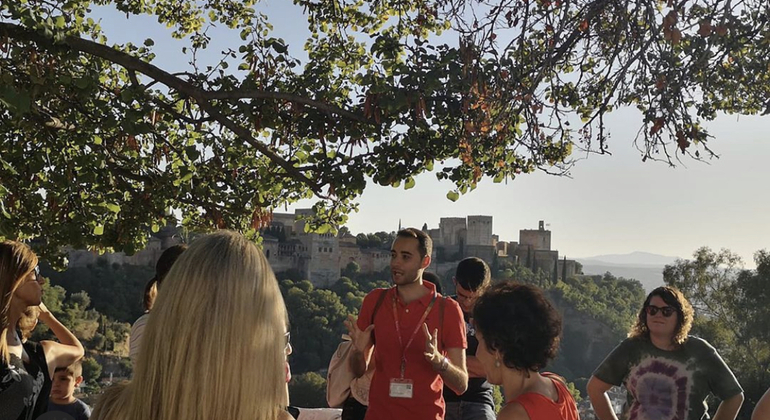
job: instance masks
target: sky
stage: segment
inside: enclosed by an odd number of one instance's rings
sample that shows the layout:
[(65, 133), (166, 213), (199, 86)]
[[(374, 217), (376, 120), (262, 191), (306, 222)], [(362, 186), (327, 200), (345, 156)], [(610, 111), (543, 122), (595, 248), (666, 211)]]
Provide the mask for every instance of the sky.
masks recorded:
[[(641, 153), (633, 146), (633, 139), (641, 123), (641, 116), (636, 110), (622, 109), (605, 118), (611, 133), (609, 148), (612, 155), (592, 155), (577, 162), (569, 177), (557, 177), (540, 172), (521, 176), (500, 185), (486, 178), (476, 190), (451, 203), (445, 196), (454, 184), (436, 181), (434, 172), (418, 176), (414, 189), (383, 187), (370, 182), (359, 200), (359, 212), (351, 214), (347, 226), (354, 233), (397, 230), (398, 225), (437, 228), (441, 217), (462, 217), (470, 215), (493, 215), (493, 230), (503, 241), (517, 241), (519, 229), (536, 229), (540, 220), (544, 220), (552, 232), (552, 248), (571, 258), (641, 251), (688, 259), (698, 247), (707, 246), (715, 250), (726, 248), (742, 256), (747, 268), (754, 268), (753, 253), (761, 249), (770, 249), (770, 195), (766, 184), (770, 179), (770, 142), (766, 133), (770, 127), (770, 117), (725, 115), (706, 125), (714, 137), (709, 146), (720, 158), (701, 163), (685, 157), (674, 169), (663, 163), (641, 161)], [(98, 7), (95, 12), (112, 43), (131, 41), (138, 45), (146, 38), (154, 38), (157, 57), (154, 64), (172, 71), (185, 69), (187, 60), (180, 49), (188, 43), (170, 40), (168, 29), (149, 18), (130, 17)], [(300, 11), (287, 0), (273, 0), (259, 5), (275, 27), (275, 36), (283, 37), (297, 58), (302, 58), (306, 26)], [(217, 52), (227, 48), (237, 49), (240, 42), (237, 32), (215, 29), (208, 33), (214, 38), (208, 52), (212, 63), (219, 59)], [(313, 202), (298, 203), (296, 208), (309, 207)]]

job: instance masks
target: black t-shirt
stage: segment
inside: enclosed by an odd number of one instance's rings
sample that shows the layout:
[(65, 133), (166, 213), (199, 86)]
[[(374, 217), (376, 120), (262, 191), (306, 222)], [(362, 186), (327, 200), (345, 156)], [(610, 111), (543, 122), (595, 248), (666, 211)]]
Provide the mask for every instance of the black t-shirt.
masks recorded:
[(10, 364), (0, 364), (0, 411), (0, 420), (33, 420), (46, 412), (52, 383), (50, 379), (43, 349), (38, 343), (29, 342), (22, 344), (30, 359), (29, 363), (23, 363), (21, 359), (11, 354)]
[(89, 406), (82, 401), (77, 398), (73, 403), (69, 404), (61, 405), (49, 401), (48, 412), (62, 412), (67, 414), (75, 420), (88, 420), (91, 415), (91, 410)]
[[(443, 396), (446, 402), (458, 402), (463, 401), (467, 402), (486, 403), (494, 408), (494, 402), (492, 396), (492, 385), (487, 382), (485, 378), (470, 377), (468, 381), (468, 387), (466, 392), (460, 396), (446, 386), (444, 387)], [(479, 342), (475, 336), (475, 329), (471, 324), (469, 315), (463, 312), (466, 325), (466, 334), (468, 346), (466, 350), (466, 356), (475, 356)], [(456, 300), (456, 295), (451, 297)]]

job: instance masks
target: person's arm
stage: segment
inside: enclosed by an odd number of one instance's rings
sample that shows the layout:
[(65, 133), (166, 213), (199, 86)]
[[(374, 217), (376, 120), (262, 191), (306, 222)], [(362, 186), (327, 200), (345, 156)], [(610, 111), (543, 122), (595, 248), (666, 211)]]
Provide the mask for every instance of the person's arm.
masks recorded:
[(349, 314), (348, 320), (344, 321), (351, 339), (351, 347), (350, 363), (351, 369), (355, 377), (358, 378), (362, 376), (366, 373), (373, 350), (372, 331), (374, 328), (374, 324), (370, 325), (363, 330), (359, 328), (356, 318)]
[(614, 385), (605, 382), (592, 375), (587, 385), (587, 392), (597, 418), (600, 420), (617, 420), (617, 417), (612, 408), (609, 397), (606, 392)]
[(467, 355), (466, 353), (466, 362), (467, 370), (469, 378), (486, 378), (486, 374), (484, 370), (483, 366), (479, 360), (475, 356)]
[(439, 372), (446, 386), (453, 390), (457, 395), (461, 395), (468, 390), (468, 374), (466, 366), (466, 360), (465, 349), (461, 348), (450, 348), (446, 350), (448, 362), (445, 370)]
[(465, 357), (465, 349), (457, 347), (446, 349), (446, 357), (441, 354), (438, 350), (438, 329), (435, 330), (431, 335), (425, 322), (423, 325), (423, 331), (426, 337), (426, 350), (424, 354), (427, 361), (431, 363), (433, 369), (439, 373), (443, 380), (445, 385), (459, 395), (463, 394), (467, 390), (468, 384), (468, 375)]
[(751, 420), (770, 420), (770, 387), (756, 405), (752, 415)]
[(39, 320), (49, 327), (59, 342), (47, 340), (39, 342), (44, 352), (51, 379), (53, 378), (55, 369), (69, 366), (84, 356), (84, 348), (77, 338), (63, 325), (59, 322), (43, 303), (40, 303), (40, 311)]
[(735, 420), (740, 409), (742, 405), (744, 398), (743, 394), (739, 393), (721, 402), (712, 420)]

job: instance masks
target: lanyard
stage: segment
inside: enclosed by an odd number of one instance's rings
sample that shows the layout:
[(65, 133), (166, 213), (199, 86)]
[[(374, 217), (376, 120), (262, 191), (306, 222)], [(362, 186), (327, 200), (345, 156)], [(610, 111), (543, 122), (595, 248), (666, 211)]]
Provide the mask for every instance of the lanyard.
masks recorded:
[(398, 340), (402, 350), (401, 364), (400, 369), (401, 379), (404, 379), (406, 361), (406, 351), (411, 344), (417, 333), (421, 328), (433, 306), (436, 300), (437, 295), (434, 293), (432, 298), (428, 306), (422, 316), (405, 347), (402, 341), (398, 315), (398, 309), (396, 303), (397, 288), (394, 286), (393, 290), (392, 303), (395, 324)]

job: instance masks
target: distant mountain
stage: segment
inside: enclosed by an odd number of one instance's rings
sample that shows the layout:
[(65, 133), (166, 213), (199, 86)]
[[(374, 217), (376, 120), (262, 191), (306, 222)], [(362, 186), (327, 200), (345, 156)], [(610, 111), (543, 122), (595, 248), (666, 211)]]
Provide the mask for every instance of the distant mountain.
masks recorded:
[(587, 275), (602, 275), (608, 271), (617, 277), (623, 277), (629, 279), (635, 279), (641, 282), (645, 289), (648, 292), (659, 286), (664, 285), (662, 273), (665, 265), (674, 263), (678, 258), (644, 252), (633, 252), (628, 254), (615, 254), (575, 259), (583, 265), (583, 273)]
[(637, 251), (627, 254), (613, 254), (582, 258), (577, 259), (585, 265), (585, 263), (611, 265), (647, 266), (663, 266), (674, 263), (679, 258), (644, 252)]

